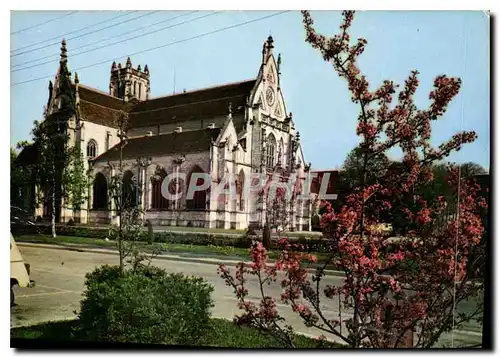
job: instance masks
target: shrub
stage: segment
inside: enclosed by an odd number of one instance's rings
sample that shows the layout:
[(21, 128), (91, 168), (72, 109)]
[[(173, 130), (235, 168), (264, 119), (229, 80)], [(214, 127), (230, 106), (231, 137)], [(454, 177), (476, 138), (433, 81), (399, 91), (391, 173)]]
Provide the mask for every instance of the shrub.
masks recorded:
[(292, 243), (296, 243), (302, 246), (302, 251), (309, 252), (318, 252), (322, 253), (331, 251), (331, 247), (332, 243), (325, 239), (321, 238), (318, 239), (314, 238), (307, 238), (301, 235), (296, 239), (290, 239), (289, 241)]
[(224, 246), (212, 245), (208, 245), (208, 248), (210, 248), (214, 250), (218, 253), (222, 255), (229, 256), (229, 255), (234, 253), (234, 247), (232, 246)]
[(140, 265), (133, 271), (128, 269), (121, 275), (118, 266), (102, 266), (86, 276), (84, 298), (81, 302), (81, 309), (79, 315), (79, 338), (102, 341), (179, 344), (196, 344), (209, 327), (210, 309), (214, 305), (210, 295), (214, 288), (200, 277), (187, 277), (180, 274), (167, 274), (162, 268)]

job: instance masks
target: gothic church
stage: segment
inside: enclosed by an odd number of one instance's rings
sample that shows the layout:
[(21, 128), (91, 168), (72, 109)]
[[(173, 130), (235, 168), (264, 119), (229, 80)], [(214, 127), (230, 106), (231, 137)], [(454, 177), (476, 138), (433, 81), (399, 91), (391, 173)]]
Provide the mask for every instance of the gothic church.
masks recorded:
[[(114, 204), (108, 193), (109, 180), (115, 173), (120, 154), (116, 147), (119, 142), (118, 123), (121, 111), (128, 113), (127, 131), (128, 143), (123, 149), (122, 157), (125, 168), (123, 181), (132, 181), (141, 187), (136, 204), (140, 206), (148, 220), (154, 225), (186, 226), (235, 229), (245, 229), (252, 225), (262, 227), (265, 219), (261, 205), (255, 197), (243, 198), (241, 188), (253, 173), (266, 173), (279, 172), (285, 176), (293, 172), (303, 182), (310, 173), (310, 165), (306, 165), (300, 142), (300, 137), (291, 115), (287, 112), (280, 84), (280, 55), (275, 60), (273, 39), (270, 35), (262, 47), (262, 61), (256, 78), (162, 97), (152, 97), (150, 89), (150, 71), (147, 65), (134, 67), (130, 58), (123, 65), (112, 62), (108, 94), (80, 83), (76, 73), (73, 82), (78, 113), (70, 122), (72, 145), (79, 145), (84, 154), (92, 180), (89, 187), (87, 203), (77, 211), (64, 206), (59, 221), (64, 222), (72, 218), (81, 223), (110, 223), (117, 219)], [(180, 199), (174, 201), (166, 199), (161, 192), (162, 181), (153, 178), (164, 178), (171, 173), (185, 173), (188, 179), (192, 173), (208, 173), (213, 183), (217, 183), (229, 172), (236, 178), (237, 198), (210, 198), (210, 191), (200, 191), (188, 200), (185, 191)], [(301, 200), (290, 205), (288, 225), (291, 230), (310, 230), (311, 200)], [(49, 98), (48, 109), (53, 108), (58, 80), (57, 74)], [(47, 216), (47, 207), (38, 207), (35, 215)], [(61, 61), (67, 61), (66, 45), (63, 39)]]

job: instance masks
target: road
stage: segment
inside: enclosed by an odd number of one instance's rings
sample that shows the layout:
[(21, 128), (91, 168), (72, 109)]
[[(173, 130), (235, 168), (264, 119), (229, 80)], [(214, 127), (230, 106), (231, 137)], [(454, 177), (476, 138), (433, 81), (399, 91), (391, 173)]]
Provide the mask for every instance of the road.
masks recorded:
[[(30, 263), (32, 277), (36, 282), (36, 286), (32, 288), (14, 288), (16, 296), (16, 306), (11, 308), (11, 327), (30, 325), (42, 322), (75, 318), (74, 310), (78, 311), (84, 288), (84, 278), (86, 273), (103, 264), (114, 265), (118, 263), (118, 255), (32, 247), (18, 246), (26, 262)], [(217, 266), (212, 264), (175, 261), (157, 259), (153, 261), (154, 265), (164, 268), (169, 272), (200, 276), (214, 285), (213, 298), (216, 306), (212, 309), (212, 317), (231, 319), (239, 312), (232, 288), (226, 286), (224, 282), (217, 274)], [(300, 318), (286, 305), (278, 304), (278, 312), (286, 318), (287, 323), (292, 325), (296, 332), (316, 337), (323, 333), (316, 329), (305, 327)], [(455, 342), (464, 341), (474, 343), (481, 339), (480, 335), (471, 328), (471, 332), (463, 332), (455, 335)], [(259, 290), (256, 278), (250, 277), (248, 281), (249, 299), (259, 300)], [(338, 318), (338, 301), (330, 302), (328, 307), (324, 306), (325, 314), (331, 319)], [(278, 282), (265, 287), (266, 293), (273, 297), (279, 298), (282, 291)], [(326, 276), (323, 280), (323, 284), (337, 285), (341, 283), (342, 277)], [(326, 334), (328, 339), (339, 341), (337, 337)], [(348, 313), (343, 312), (343, 319)], [(445, 336), (444, 341), (449, 341)]]

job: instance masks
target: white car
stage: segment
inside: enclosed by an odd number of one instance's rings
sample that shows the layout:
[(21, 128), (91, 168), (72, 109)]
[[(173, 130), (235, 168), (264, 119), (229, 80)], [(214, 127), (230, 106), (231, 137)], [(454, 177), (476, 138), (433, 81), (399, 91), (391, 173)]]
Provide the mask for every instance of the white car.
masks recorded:
[(11, 268), (11, 279), (10, 284), (11, 300), (11, 306), (14, 306), (15, 296), (13, 289), (13, 285), (17, 285), (20, 287), (33, 287), (36, 283), (32, 280), (30, 280), (30, 265), (24, 262), (23, 258), (18, 248), (11, 233), (10, 238), (10, 246)]

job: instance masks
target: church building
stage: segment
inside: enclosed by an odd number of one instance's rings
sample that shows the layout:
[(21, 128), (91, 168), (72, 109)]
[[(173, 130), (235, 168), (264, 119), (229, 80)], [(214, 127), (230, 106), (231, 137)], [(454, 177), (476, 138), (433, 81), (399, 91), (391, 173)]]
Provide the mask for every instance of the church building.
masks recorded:
[[(246, 229), (251, 226), (262, 227), (266, 219), (265, 202), (259, 201), (257, 194), (244, 197), (242, 187), (256, 173), (278, 174), (283, 179), (293, 174), (303, 184), (311, 171), (304, 159), (298, 131), (284, 100), (280, 79), (281, 56), (275, 57), (273, 39), (270, 35), (263, 45), (261, 62), (258, 66), (257, 76), (253, 79), (152, 98), (150, 82), (154, 77), (148, 66), (134, 65), (129, 57), (124, 65), (113, 62), (110, 71), (109, 94), (80, 83), (77, 73), (72, 80), (75, 92), (77, 114), (69, 122), (71, 145), (78, 145), (83, 152), (91, 178), (87, 202), (77, 211), (63, 205), (59, 221), (65, 222), (72, 218), (79, 223), (104, 224), (116, 222), (115, 204), (109, 194), (110, 179), (116, 174), (120, 157), (124, 166), (123, 183), (133, 183), (140, 189), (134, 204), (139, 206), (147, 219), (154, 225), (185, 226), (234, 229)], [(207, 173), (215, 186), (229, 173), (235, 181), (237, 196), (213, 197), (213, 190), (196, 191), (193, 197), (186, 197), (186, 190), (193, 173)], [(311, 200), (292, 200), (287, 211), (287, 227), (291, 230), (311, 230)], [(174, 181), (177, 192), (182, 191), (182, 197), (172, 201), (164, 196), (164, 178), (173, 173), (185, 173), (187, 182)], [(47, 107), (49, 112), (55, 105), (59, 71), (51, 90)], [(120, 152), (120, 124), (126, 114), (126, 144)], [(37, 216), (47, 216), (47, 209), (41, 206), (35, 210)], [(67, 61), (66, 45), (63, 39), (61, 61)]]

